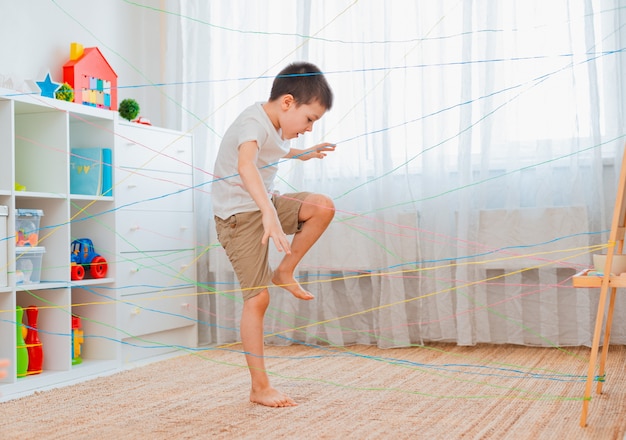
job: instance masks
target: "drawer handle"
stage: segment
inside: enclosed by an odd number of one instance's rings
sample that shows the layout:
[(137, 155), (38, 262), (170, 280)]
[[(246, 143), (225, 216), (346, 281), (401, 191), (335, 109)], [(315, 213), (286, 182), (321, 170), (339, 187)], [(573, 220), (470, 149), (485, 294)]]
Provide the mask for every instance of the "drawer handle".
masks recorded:
[(131, 231), (135, 231), (140, 229), (140, 226), (138, 225), (134, 225), (130, 227), (130, 229)]
[(181, 306), (181, 308), (185, 310), (189, 310), (190, 308), (190, 304), (188, 303), (182, 303)]
[(133, 183), (130, 184), (129, 185), (128, 183), (127, 188), (132, 189), (137, 187), (137, 185)]
[(140, 308), (136, 307), (132, 309), (131, 314), (135, 316), (140, 314)]
[(188, 229), (188, 226), (187, 225), (183, 225), (179, 228), (183, 231), (184, 231)]
[(136, 273), (139, 272), (139, 268), (135, 267), (136, 268), (132, 268), (131, 271), (132, 273)]

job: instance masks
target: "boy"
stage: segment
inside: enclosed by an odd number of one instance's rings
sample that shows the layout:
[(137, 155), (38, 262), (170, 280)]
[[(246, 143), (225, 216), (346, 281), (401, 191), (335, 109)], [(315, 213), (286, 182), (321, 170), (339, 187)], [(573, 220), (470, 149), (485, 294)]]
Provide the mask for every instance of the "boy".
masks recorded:
[[(268, 102), (254, 104), (243, 111), (225, 133), (217, 156), (214, 173), (218, 179), (212, 185), (213, 205), (218, 238), (230, 260), (242, 288), (244, 300), (240, 329), (241, 338), (251, 378), (250, 402), (273, 407), (284, 407), (297, 405), (292, 399), (272, 387), (265, 369), (264, 356), (264, 315), (269, 303), (269, 287), (272, 283), (285, 289), (297, 298), (304, 300), (312, 300), (314, 296), (295, 281), (294, 270), (305, 254), (323, 233), (334, 216), (334, 205), (331, 199), (323, 195), (305, 192), (281, 195), (273, 194), (273, 183), (281, 158), (296, 158), (302, 160), (326, 157), (326, 152), (335, 150), (334, 144), (323, 143), (305, 150), (289, 148), (289, 140), (312, 130), (312, 126), (332, 106), (333, 94), (322, 72), (313, 64), (300, 62), (291, 64), (282, 70), (274, 80)], [(285, 252), (284, 257), (273, 273), (268, 262), (269, 238), (280, 252)], [(286, 238), (295, 233), (291, 245)]]

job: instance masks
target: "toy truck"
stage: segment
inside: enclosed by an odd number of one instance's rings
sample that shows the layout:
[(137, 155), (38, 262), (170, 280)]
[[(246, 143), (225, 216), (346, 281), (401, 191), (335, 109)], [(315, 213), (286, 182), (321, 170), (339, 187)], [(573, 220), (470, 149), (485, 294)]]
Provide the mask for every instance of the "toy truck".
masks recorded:
[(71, 280), (81, 280), (85, 277), (85, 272), (88, 268), (92, 278), (104, 278), (106, 275), (108, 267), (106, 259), (95, 252), (93, 242), (87, 238), (80, 238), (82, 239), (77, 239), (72, 242), (71, 264)]

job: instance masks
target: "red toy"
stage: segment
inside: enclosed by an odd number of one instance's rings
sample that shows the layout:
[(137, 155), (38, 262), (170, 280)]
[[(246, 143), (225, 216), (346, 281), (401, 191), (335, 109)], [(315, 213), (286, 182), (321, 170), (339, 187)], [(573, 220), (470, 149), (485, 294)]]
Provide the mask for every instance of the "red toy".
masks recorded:
[(132, 122), (134, 122), (140, 124), (147, 125), (151, 126), (152, 125), (149, 119), (145, 117), (139, 117)]
[(25, 309), (28, 320), (28, 329), (25, 344), (27, 348), (28, 356), (28, 363), (27, 374), (29, 375), (41, 373), (43, 364), (43, 349), (42, 344), (38, 336), (37, 324), (38, 316), (38, 308), (34, 304)]
[(63, 67), (63, 80), (74, 89), (74, 102), (101, 108), (117, 110), (117, 75), (111, 67), (97, 47), (85, 48), (77, 43), (71, 43), (70, 59)]
[(93, 242), (87, 238), (83, 238), (72, 241), (71, 268), (71, 280), (82, 280), (85, 275), (85, 271), (88, 267), (92, 278), (105, 278), (108, 269), (108, 265), (106, 259), (95, 252)]

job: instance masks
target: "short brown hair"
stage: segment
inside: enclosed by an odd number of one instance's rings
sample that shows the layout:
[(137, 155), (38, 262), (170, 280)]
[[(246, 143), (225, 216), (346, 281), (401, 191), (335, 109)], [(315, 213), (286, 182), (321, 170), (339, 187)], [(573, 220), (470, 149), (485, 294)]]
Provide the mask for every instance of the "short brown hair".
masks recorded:
[(312, 63), (304, 62), (295, 62), (284, 68), (275, 78), (272, 87), (269, 100), (273, 101), (284, 95), (291, 94), (299, 105), (304, 104), (309, 104), (314, 101), (318, 101), (327, 110), (331, 109), (333, 101), (333, 93), (326, 79), (320, 69)]

